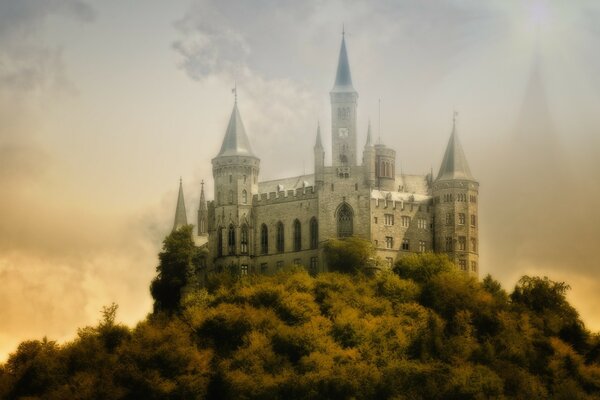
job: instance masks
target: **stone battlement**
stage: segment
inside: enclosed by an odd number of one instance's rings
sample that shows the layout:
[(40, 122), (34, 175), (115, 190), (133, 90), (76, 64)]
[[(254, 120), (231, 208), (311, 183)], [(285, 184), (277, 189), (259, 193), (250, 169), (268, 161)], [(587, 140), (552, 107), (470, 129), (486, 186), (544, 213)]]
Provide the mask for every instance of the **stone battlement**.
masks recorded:
[(253, 195), (253, 200), (252, 198), (253, 205), (262, 205), (282, 203), (307, 199), (312, 199), (316, 198), (316, 192), (313, 186), (308, 186), (301, 188), (263, 193)]

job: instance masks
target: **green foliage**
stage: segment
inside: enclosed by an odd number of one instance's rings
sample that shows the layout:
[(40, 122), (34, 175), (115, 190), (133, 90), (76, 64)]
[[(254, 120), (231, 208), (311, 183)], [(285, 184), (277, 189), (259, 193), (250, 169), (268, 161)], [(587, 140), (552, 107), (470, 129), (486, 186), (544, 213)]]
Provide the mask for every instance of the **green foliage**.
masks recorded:
[(426, 283), (431, 280), (434, 276), (444, 272), (453, 272), (457, 271), (456, 267), (445, 254), (427, 253), (422, 254), (411, 254), (397, 260), (394, 267), (394, 272), (404, 279), (410, 279), (421, 284)]
[(154, 312), (165, 311), (163, 312), (171, 313), (179, 310), (182, 295), (182, 291), (188, 284), (195, 270), (194, 261), (199, 259), (198, 251), (192, 239), (193, 225), (186, 225), (174, 231), (163, 240), (163, 249), (159, 256), (159, 264), (156, 269), (157, 275), (153, 280), (151, 284), (150, 289), (154, 302)]
[(324, 247), (325, 255), (329, 268), (333, 271), (345, 273), (355, 273), (360, 271), (364, 271), (370, 267), (374, 267), (374, 249), (372, 243), (368, 240), (353, 236), (341, 239), (330, 239), (326, 242)]
[(177, 313), (156, 312), (132, 329), (116, 323), (117, 305), (105, 306), (97, 326), (80, 329), (76, 339), (61, 346), (49, 340), (23, 342), (0, 369), (0, 399), (34, 398), (39, 399), (225, 399), (490, 399), (591, 399), (600, 397), (600, 338), (588, 333), (578, 336), (567, 330), (580, 320), (564, 297), (566, 286), (541, 278), (524, 277), (509, 298), (500, 285), (489, 276), (480, 283), (459, 272), (445, 258), (425, 255), (400, 262), (395, 273), (383, 272), (371, 277), (364, 274), (326, 273), (313, 277), (300, 268), (271, 276), (253, 275), (243, 277), (226, 274), (210, 278), (205, 288), (184, 291)]

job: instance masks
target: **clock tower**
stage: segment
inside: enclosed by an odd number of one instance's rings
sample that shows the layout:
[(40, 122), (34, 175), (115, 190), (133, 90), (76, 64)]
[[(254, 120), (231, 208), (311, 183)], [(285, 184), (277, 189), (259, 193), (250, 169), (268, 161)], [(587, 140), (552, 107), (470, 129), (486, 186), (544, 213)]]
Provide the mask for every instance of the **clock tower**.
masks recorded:
[(331, 100), (332, 120), (332, 166), (347, 167), (355, 166), (357, 162), (356, 114), (358, 93), (353, 87), (345, 42), (345, 38), (343, 34), (335, 82), (334, 86), (330, 93)]

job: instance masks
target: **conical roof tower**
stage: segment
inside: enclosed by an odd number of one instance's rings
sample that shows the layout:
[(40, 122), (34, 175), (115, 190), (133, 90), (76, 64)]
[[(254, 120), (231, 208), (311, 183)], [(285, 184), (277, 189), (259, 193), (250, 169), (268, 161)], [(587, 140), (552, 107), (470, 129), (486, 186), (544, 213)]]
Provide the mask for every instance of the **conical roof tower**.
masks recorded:
[(182, 184), (182, 180), (180, 179), (179, 191), (174, 221), (173, 230), (176, 230), (183, 226), (188, 224), (187, 219), (185, 204), (183, 191)]

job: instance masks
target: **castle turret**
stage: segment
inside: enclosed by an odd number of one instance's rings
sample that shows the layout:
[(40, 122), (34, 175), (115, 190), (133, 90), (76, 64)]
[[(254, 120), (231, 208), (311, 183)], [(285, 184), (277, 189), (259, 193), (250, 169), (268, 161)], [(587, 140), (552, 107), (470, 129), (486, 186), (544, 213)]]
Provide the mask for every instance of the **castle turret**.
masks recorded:
[(176, 208), (174, 221), (173, 230), (174, 231), (178, 229), (183, 226), (188, 224), (187, 219), (185, 204), (183, 191), (182, 184), (182, 180), (180, 177), (180, 183), (179, 187), (178, 198)]
[[(254, 194), (258, 194), (258, 179), (260, 160), (253, 154), (238, 108), (237, 97), (233, 108), (220, 152), (212, 161), (215, 186), (215, 196), (214, 207), (215, 219), (214, 234), (209, 235), (211, 239), (209, 245), (216, 255), (217, 268), (236, 266), (247, 272), (250, 255), (252, 251), (251, 242), (253, 238), (253, 229), (251, 215), (252, 199)], [(228, 256), (243, 256), (235, 258), (227, 259)]]
[(318, 124), (317, 131), (316, 140), (314, 148), (314, 165), (315, 183), (317, 187), (322, 187), (324, 180), (324, 160), (325, 154), (324, 149), (322, 144), (321, 135), (320, 124)]
[(357, 153), (356, 118), (356, 114), (358, 94), (353, 86), (345, 42), (345, 37), (343, 36), (340, 50), (336, 77), (334, 86), (330, 93), (332, 114), (332, 165), (339, 167), (348, 167), (356, 165)]
[(208, 215), (207, 204), (205, 199), (204, 186), (204, 182), (202, 179), (201, 184), (201, 191), (198, 212), (198, 223), (197, 230), (198, 236), (206, 236), (208, 229)]
[(368, 187), (372, 188), (375, 187), (376, 179), (376, 156), (375, 149), (372, 142), (371, 123), (369, 119), (367, 134), (367, 138), (363, 152), (363, 163), (365, 174), (365, 181)]
[(456, 131), (456, 113), (453, 128), (448, 144), (438, 175), (433, 184), (434, 212), (434, 233), (435, 251), (447, 254), (457, 265), (462, 271), (477, 276), (479, 268), (478, 261), (478, 192), (479, 184), (472, 175)]
[(379, 143), (374, 146), (375, 152), (375, 167), (376, 187), (380, 190), (389, 191), (393, 191), (397, 190), (395, 183), (395, 169), (396, 151), (381, 143)]

